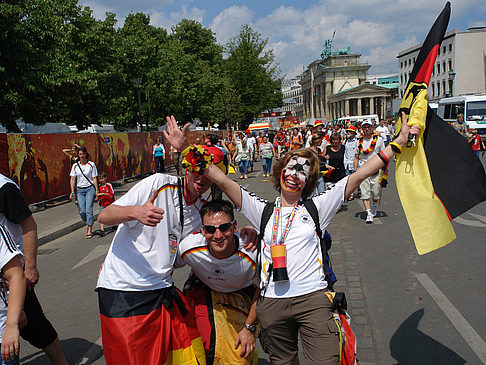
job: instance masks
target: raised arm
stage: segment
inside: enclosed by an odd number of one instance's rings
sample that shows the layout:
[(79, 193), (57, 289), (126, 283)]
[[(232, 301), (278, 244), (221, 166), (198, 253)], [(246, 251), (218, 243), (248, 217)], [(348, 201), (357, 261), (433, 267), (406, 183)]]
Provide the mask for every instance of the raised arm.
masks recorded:
[(185, 150), (189, 145), (187, 141), (187, 131), (190, 125), (188, 123), (183, 126), (182, 130), (180, 129), (174, 116), (166, 116), (166, 122), (167, 130), (163, 131), (163, 135), (166, 139), (177, 151), (181, 152)]
[[(345, 199), (347, 199), (358, 187), (366, 178), (378, 172), (383, 166), (383, 161), (376, 155), (349, 176), (345, 192)], [(416, 125), (410, 127), (407, 122), (407, 116), (402, 111), (402, 127), (399, 136), (393, 141), (396, 143), (402, 148), (404, 148), (408, 140), (409, 133), (416, 135), (420, 134), (420, 127)], [(389, 161), (395, 154), (390, 145), (382, 151)]]
[(242, 200), (241, 195), (241, 189), (238, 183), (228, 178), (219, 168), (212, 164), (204, 171), (204, 175), (210, 180), (221, 188), (221, 189), (229, 198), (237, 208), (237, 209), (241, 209), (241, 204)]

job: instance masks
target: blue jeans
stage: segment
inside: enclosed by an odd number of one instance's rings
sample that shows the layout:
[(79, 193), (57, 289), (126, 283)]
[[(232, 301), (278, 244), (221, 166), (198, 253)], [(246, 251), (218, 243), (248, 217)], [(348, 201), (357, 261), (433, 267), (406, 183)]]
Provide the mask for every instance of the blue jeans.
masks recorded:
[(248, 174), (248, 170), (250, 165), (250, 160), (241, 160), (239, 163), (239, 168), (240, 174), (244, 174), (244, 175)]
[(87, 188), (77, 188), (78, 210), (82, 220), (86, 222), (88, 226), (92, 226), (94, 222), (93, 209), (94, 200), (95, 196), (95, 187), (91, 186)]
[(263, 159), (262, 157), (262, 162), (263, 172), (266, 173), (270, 173), (271, 169), (272, 162), (272, 158), (268, 158), (264, 157)]

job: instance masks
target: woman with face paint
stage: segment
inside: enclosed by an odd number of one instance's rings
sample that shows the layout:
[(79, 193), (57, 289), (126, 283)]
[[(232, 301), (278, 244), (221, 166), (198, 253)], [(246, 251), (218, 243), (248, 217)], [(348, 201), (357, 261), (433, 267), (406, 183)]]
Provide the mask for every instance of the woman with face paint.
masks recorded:
[[(306, 364), (339, 364), (339, 341), (336, 335), (337, 328), (332, 318), (332, 305), (326, 293), (328, 286), (322, 265), (323, 260), (319, 240), (313, 220), (303, 203), (310, 195), (314, 189), (319, 171), (319, 162), (315, 154), (310, 149), (302, 148), (288, 153), (274, 166), (272, 178), (273, 184), (279, 195), (275, 201), (272, 216), (264, 229), (263, 239), (259, 248), (261, 261), (260, 282), (260, 294), (255, 303), (261, 330), (261, 340), (264, 350), (269, 353), (271, 362), (285, 364), (298, 364), (298, 335), (300, 332)], [(320, 227), (323, 232), (342, 204), (354, 191), (365, 178), (374, 174), (406, 145), (409, 133), (418, 134), (421, 129), (417, 126), (409, 127), (405, 114), (402, 113), (403, 127), (393, 146), (389, 146), (378, 155), (371, 159), (354, 173), (338, 181), (331, 190), (311, 198), (318, 210)], [(203, 174), (217, 184), (254, 227), (260, 227), (262, 215), (266, 201), (249, 192), (228, 177), (212, 164)]]

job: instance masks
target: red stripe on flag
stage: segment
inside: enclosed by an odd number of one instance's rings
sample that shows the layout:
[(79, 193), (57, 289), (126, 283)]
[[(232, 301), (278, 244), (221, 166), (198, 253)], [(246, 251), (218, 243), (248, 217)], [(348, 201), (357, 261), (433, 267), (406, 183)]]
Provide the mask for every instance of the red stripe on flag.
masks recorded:
[(416, 76), (413, 82), (420, 83), (424, 82), (428, 85), (434, 66), (435, 61), (437, 56), (440, 45), (435, 45), (431, 50), (419, 71)]
[(445, 211), (449, 219), (449, 221), (452, 221), (453, 220), (444, 204), (443, 203), (436, 193), (434, 191), (434, 194), (441, 203), (444, 208)]

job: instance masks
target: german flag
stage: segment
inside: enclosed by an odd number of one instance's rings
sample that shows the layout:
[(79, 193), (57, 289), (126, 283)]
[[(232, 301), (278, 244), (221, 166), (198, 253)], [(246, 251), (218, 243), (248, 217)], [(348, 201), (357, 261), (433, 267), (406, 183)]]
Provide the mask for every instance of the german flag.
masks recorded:
[(198, 331), (193, 313), (182, 294), (173, 285), (172, 287), (156, 290), (135, 292), (119, 291), (98, 288), (103, 350), (107, 365), (129, 364), (134, 365), (206, 365), (203, 343)]
[[(411, 230), (418, 253), (424, 254), (446, 245), (457, 238), (450, 221), (486, 199), (486, 176), (482, 165), (465, 138), (458, 133), (431, 110), (427, 102), (427, 88), (441, 42), (446, 31), (450, 16), (450, 2), (447, 2), (443, 10), (431, 28), (422, 46), (411, 74), (407, 88), (399, 109), (407, 114), (409, 125), (419, 125), (421, 129), (420, 135), (416, 137), (415, 145), (403, 149), (402, 153), (397, 155), (396, 179), (399, 196)], [(400, 118), (395, 129), (399, 133), (401, 126)]]

